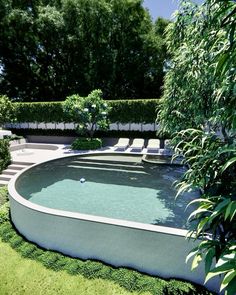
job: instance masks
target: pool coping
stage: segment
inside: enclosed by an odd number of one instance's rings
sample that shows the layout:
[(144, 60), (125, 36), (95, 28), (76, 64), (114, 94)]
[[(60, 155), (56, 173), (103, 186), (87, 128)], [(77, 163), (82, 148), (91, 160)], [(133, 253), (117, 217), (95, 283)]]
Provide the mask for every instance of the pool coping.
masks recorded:
[(24, 198), (16, 191), (15, 186), (17, 180), (22, 174), (31, 169), (43, 163), (47, 163), (61, 159), (71, 157), (102, 155), (117, 155), (117, 154), (129, 156), (136, 156), (138, 155), (143, 156), (140, 154), (129, 154), (114, 152), (103, 152), (99, 151), (97, 152), (91, 151), (93, 152), (86, 152), (81, 154), (65, 155), (55, 158), (40, 162), (33, 165), (24, 169), (15, 175), (10, 181), (8, 185), (8, 190), (11, 197), (18, 203), (23, 205), (32, 210), (40, 212), (57, 216), (61, 216), (69, 218), (78, 219), (86, 221), (99, 223), (108, 224), (121, 227), (132, 228), (139, 230), (143, 230), (147, 231), (163, 233), (164, 234), (168, 234), (185, 237), (189, 231), (185, 229), (174, 228), (165, 226), (155, 225), (123, 220), (121, 219), (116, 219), (94, 215), (78, 213), (79, 212), (73, 212), (50, 208), (35, 204), (29, 201)]

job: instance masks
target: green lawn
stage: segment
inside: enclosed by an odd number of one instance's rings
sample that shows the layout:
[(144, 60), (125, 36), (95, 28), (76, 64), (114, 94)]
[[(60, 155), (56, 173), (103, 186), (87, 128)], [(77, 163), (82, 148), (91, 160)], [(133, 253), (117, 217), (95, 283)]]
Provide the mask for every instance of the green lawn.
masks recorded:
[(74, 294), (83, 295), (114, 295), (118, 294), (123, 295), (127, 294), (158, 295), (210, 295), (213, 294), (202, 287), (186, 282), (172, 279), (168, 280), (141, 274), (141, 273), (123, 268), (116, 269), (99, 262), (89, 260), (85, 261), (68, 257), (56, 252), (44, 250), (29, 242), (19, 235), (10, 222), (9, 205), (6, 201), (7, 197), (7, 191), (0, 189), (0, 199), (4, 205), (0, 206), (0, 264), (1, 268), (0, 275), (0, 295), (18, 295), (25, 294), (36, 295), (41, 294), (45, 295), (62, 294), (70, 295)]
[(0, 241), (0, 263), (1, 267), (0, 278), (0, 294), (3, 295), (17, 295), (25, 294), (36, 295), (41, 294), (45, 295), (62, 294), (71, 295), (69, 294), (88, 295), (115, 295), (142, 294), (148, 295), (152, 294), (148, 292), (138, 293), (128, 291), (116, 284), (108, 280), (98, 279), (86, 279), (80, 275), (70, 275), (64, 271), (55, 272), (46, 268), (40, 263), (33, 260), (22, 258), (19, 253), (18, 253), (7, 244)]

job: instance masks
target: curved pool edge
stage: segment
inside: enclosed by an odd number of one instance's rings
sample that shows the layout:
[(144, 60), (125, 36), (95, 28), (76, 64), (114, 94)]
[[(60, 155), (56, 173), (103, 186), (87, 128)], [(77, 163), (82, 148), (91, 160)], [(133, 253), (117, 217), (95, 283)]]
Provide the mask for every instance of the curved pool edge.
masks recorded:
[[(194, 241), (187, 242), (185, 237), (187, 230), (173, 228), (162, 226), (145, 224), (141, 223), (71, 212), (53, 209), (41, 206), (28, 201), (18, 194), (15, 188), (15, 184), (19, 176), (25, 172), (41, 164), (41, 162), (23, 170), (10, 181), (8, 186), (12, 221), (19, 232), (29, 240), (44, 248), (58, 251), (68, 255), (85, 259), (96, 259), (115, 266), (119, 266), (130, 267), (143, 272), (153, 275), (158, 275), (167, 278), (174, 277), (188, 280), (200, 284), (204, 284), (204, 272), (203, 268), (193, 272), (190, 271), (190, 264), (186, 265), (185, 260), (188, 253), (194, 246)], [(216, 280), (208, 282), (207, 287), (213, 291), (217, 290), (218, 284)], [(81, 156), (88, 155), (104, 155), (104, 152), (83, 153)], [(54, 159), (44, 162), (50, 162), (58, 159)], [(70, 157), (79, 156), (80, 155), (77, 154)]]

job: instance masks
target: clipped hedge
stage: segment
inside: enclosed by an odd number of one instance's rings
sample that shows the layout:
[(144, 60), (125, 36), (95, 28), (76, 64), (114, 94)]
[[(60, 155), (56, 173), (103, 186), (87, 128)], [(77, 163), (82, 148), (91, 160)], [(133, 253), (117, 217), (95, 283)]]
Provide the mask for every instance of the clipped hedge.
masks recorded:
[(7, 186), (4, 186), (0, 187), (0, 207), (8, 201), (8, 191)]
[(214, 294), (203, 287), (192, 283), (174, 279), (166, 280), (160, 278), (142, 274), (136, 271), (124, 268), (114, 268), (97, 261), (92, 261), (88, 260), (84, 261), (76, 258), (72, 258), (56, 252), (44, 250), (34, 244), (27, 241), (16, 231), (9, 220), (9, 209), (6, 202), (4, 206), (0, 207), (0, 237), (3, 242), (9, 243), (11, 247), (21, 254), (22, 257), (35, 260), (43, 264), (47, 268), (56, 271), (66, 271), (72, 275), (76, 275), (80, 274), (86, 278), (93, 279), (105, 279), (115, 282), (129, 291), (146, 292), (150, 292), (151, 294), (176, 295), (185, 295), (189, 294), (194, 295), (210, 295)]
[(111, 111), (109, 115), (109, 118), (111, 122), (129, 123), (133, 122), (136, 123), (153, 123), (156, 121), (157, 113), (160, 107), (160, 100), (158, 99), (150, 99), (148, 100), (124, 100), (110, 101), (108, 102), (110, 107), (111, 107)]
[(78, 138), (72, 143), (71, 148), (74, 150), (93, 150), (98, 149), (102, 147), (102, 143), (101, 139), (97, 138), (89, 139), (91, 138)]
[[(112, 108), (109, 116), (109, 120), (114, 123), (116, 122), (127, 123), (131, 122), (138, 123), (151, 123), (155, 122), (156, 118), (157, 111), (160, 107), (160, 99), (147, 99), (145, 100), (124, 100), (106, 101), (108, 105)], [(45, 122), (47, 123), (52, 122), (69, 122), (71, 121), (68, 116), (63, 111), (62, 106), (62, 102), (31, 102), (29, 103), (14, 103), (15, 108), (16, 112), (16, 122)]]
[[(63, 136), (78, 137), (76, 130), (68, 129), (64, 130), (56, 129), (39, 129), (41, 128), (35, 129), (17, 129), (11, 128), (12, 132), (25, 137), (29, 135), (48, 136)], [(138, 137), (147, 138), (155, 138), (156, 136), (156, 131), (147, 131), (143, 132), (139, 131), (118, 131), (114, 130), (102, 131), (99, 130), (95, 132), (95, 136), (100, 138), (105, 137), (119, 137), (140, 138)], [(165, 138), (169, 138), (171, 137), (167, 137)]]
[(16, 121), (19, 122), (63, 122), (63, 121), (67, 122), (70, 120), (66, 119), (66, 118), (62, 108), (62, 103), (60, 102), (31, 102), (29, 103), (15, 103)]
[(0, 139), (0, 173), (9, 165), (11, 161), (11, 157), (9, 147), (9, 140), (7, 139)]

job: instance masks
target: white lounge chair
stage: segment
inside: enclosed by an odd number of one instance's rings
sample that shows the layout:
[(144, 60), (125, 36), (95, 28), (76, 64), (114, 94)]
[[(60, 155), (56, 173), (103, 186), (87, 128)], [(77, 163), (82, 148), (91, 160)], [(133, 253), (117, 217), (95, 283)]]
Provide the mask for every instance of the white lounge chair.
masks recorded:
[(129, 138), (121, 138), (117, 141), (119, 142), (115, 145), (114, 146), (115, 149), (122, 149), (124, 150), (128, 148), (129, 146)]
[(149, 139), (148, 142), (147, 146), (147, 150), (148, 152), (150, 151), (154, 152), (152, 151), (156, 152), (154, 151), (159, 151), (160, 147), (160, 140), (158, 139)]
[(144, 146), (144, 139), (139, 138), (135, 138), (133, 141), (133, 142), (130, 147), (132, 149), (142, 151), (142, 150)]

